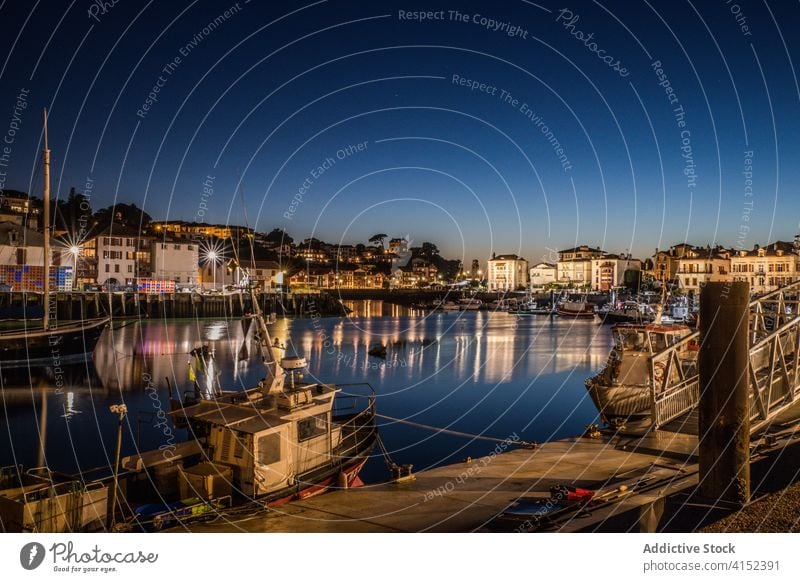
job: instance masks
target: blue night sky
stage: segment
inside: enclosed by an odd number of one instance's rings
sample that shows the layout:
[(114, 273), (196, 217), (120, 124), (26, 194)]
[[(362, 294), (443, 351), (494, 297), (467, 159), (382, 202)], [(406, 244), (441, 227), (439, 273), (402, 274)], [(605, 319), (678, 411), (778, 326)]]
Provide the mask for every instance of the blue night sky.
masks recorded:
[[(83, 191), (88, 178), (95, 210), (118, 200), (140, 205), (155, 218), (245, 223), (264, 231), (283, 226), (298, 240), (313, 235), (330, 242), (363, 242), (377, 232), (437, 243), (446, 257), (483, 260), (493, 253), (519, 252), (533, 262), (549, 257), (549, 250), (585, 243), (640, 256), (679, 242), (747, 246), (795, 236), (800, 218), (797, 153), (800, 92), (793, 62), (800, 53), (798, 4), (786, 2), (549, 2), (279, 2), (275, 1), (109, 2), (104, 10), (90, 0), (33, 2), (9, 0), (1, 3), (0, 132), (7, 133), (21, 89), (29, 90), (5, 171), (4, 187), (40, 193), (41, 107), (49, 106), (54, 191), (63, 197), (72, 185)], [(414, 20), (418, 10), (437, 11), (424, 21)], [(212, 184), (213, 194), (203, 194), (204, 182)], [(743, 172), (752, 168), (752, 189)]]

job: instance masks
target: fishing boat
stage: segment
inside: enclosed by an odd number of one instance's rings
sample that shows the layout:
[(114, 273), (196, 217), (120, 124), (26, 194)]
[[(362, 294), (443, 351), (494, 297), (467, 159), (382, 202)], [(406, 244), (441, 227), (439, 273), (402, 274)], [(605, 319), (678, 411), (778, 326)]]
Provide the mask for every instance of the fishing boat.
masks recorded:
[(53, 322), (50, 301), (50, 271), (52, 260), (50, 249), (50, 152), (48, 144), (47, 121), (47, 110), (44, 111), (43, 187), (43, 245), (44, 255), (43, 300), (41, 317), (36, 326), (28, 326), (29, 320), (22, 321), (22, 327), (0, 333), (0, 360), (2, 368), (34, 367), (39, 366), (81, 362), (92, 353), (102, 333), (109, 321), (108, 317), (60, 324)]
[(612, 324), (621, 323), (646, 323), (651, 321), (651, 316), (648, 314), (649, 308), (646, 304), (641, 304), (636, 301), (626, 301), (615, 307), (610, 307), (602, 316), (603, 323), (608, 323)]
[(686, 325), (666, 325), (654, 324), (618, 324), (611, 329), (614, 343), (605, 366), (597, 375), (587, 379), (585, 383), (592, 400), (606, 423), (641, 419), (650, 415), (654, 396), (681, 383), (690, 382), (697, 377), (697, 345), (692, 330)]
[[(368, 384), (346, 385), (302, 381), (302, 373), (307, 365), (305, 358), (284, 355), (284, 348), (272, 341), (265, 321), (253, 296), (255, 332), (261, 351), (266, 374), (256, 387), (238, 391), (196, 388), (194, 397), (172, 398), (170, 414), (177, 426), (188, 427), (193, 440), (171, 450), (169, 462), (178, 468), (169, 475), (170, 484), (161, 487), (173, 492), (172, 496), (158, 494), (164, 503), (143, 503), (126, 523), (131, 527), (156, 515), (172, 515), (169, 505), (178, 502), (186, 506), (219, 507), (255, 501), (261, 506), (273, 506), (318, 495), (333, 487), (344, 488), (360, 486), (359, 474), (376, 443), (377, 431), (374, 392)], [(128, 492), (146, 488), (151, 479), (147, 469), (164, 461), (160, 450), (124, 458), (121, 466), (129, 472)], [(194, 355), (197, 369), (190, 367), (191, 375), (205, 376), (209, 372), (208, 353), (201, 351)]]
[(556, 313), (562, 317), (581, 319), (589, 319), (594, 318), (595, 314), (593, 305), (587, 301), (583, 300), (579, 301), (573, 301), (567, 300), (558, 304), (556, 308)]
[(551, 315), (555, 312), (551, 304), (544, 303), (540, 303), (534, 300), (526, 301), (519, 304), (516, 309), (508, 311), (510, 314), (522, 316), (529, 315)]

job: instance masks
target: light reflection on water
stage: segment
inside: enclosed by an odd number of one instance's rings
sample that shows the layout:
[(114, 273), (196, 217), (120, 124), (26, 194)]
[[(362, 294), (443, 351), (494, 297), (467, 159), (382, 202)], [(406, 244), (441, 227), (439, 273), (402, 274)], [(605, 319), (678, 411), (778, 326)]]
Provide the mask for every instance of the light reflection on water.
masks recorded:
[[(413, 315), (405, 308), (372, 302), (353, 311), (350, 317), (278, 321), (270, 330), (288, 349), (310, 359), (306, 379), (340, 383), (369, 382), (378, 394), (378, 413), (457, 431), (505, 438), (515, 434), (526, 442), (576, 434), (597, 417), (582, 381), (604, 364), (611, 343), (607, 327), (590, 322), (536, 316), (518, 319), (505, 313), (455, 312)], [(52, 373), (18, 377), (3, 371), (4, 429), (0, 431), (0, 463), (48, 464), (56, 470), (75, 471), (80, 467), (107, 465), (113, 457), (116, 419), (107, 406), (124, 400), (129, 409), (122, 453), (158, 447), (171, 437), (155, 427), (157, 410), (169, 411), (168, 377), (175, 393), (189, 391), (188, 352), (202, 343), (214, 350), (222, 387), (232, 389), (254, 386), (263, 375), (257, 346), (239, 320), (222, 320), (137, 322), (103, 335), (94, 354), (96, 373), (87, 372), (86, 366), (64, 370), (64, 389), (56, 393)], [(437, 433), (381, 420), (381, 434), (396, 463), (414, 463), (415, 469), (489, 453), (493, 443)], [(385, 477), (384, 461), (376, 457), (364, 472), (368, 481)], [(367, 355), (371, 346), (386, 345), (386, 359)], [(40, 433), (45, 432), (46, 460), (39, 456)], [(155, 387), (155, 399), (144, 390), (150, 377)], [(186, 435), (176, 431), (175, 439), (186, 439)], [(388, 312), (396, 315), (369, 316)]]

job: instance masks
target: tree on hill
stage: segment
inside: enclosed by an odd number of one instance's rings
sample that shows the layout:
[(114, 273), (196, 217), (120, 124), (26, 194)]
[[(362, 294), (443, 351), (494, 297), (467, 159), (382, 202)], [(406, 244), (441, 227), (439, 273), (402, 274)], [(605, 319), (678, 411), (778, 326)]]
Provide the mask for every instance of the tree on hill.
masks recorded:
[(278, 244), (289, 244), (289, 245), (293, 243), (293, 239), (284, 229), (276, 228), (271, 231), (264, 237), (266, 241), (271, 243)]
[(58, 200), (53, 203), (53, 212), (55, 228), (65, 230), (69, 233), (76, 235), (81, 232), (85, 233), (92, 225), (92, 218), (93, 214), (89, 199), (81, 193), (76, 192), (75, 188), (71, 187), (69, 194), (65, 200)]
[(438, 247), (434, 244), (429, 242), (423, 242), (421, 247), (420, 256), (427, 258), (432, 258), (439, 255), (439, 251)]
[(117, 203), (117, 204), (102, 209), (97, 212), (94, 217), (96, 223), (103, 227), (107, 226), (115, 222), (134, 229), (146, 229), (152, 220), (149, 214), (145, 212), (134, 204)]
[(382, 233), (380, 234), (376, 234), (369, 238), (368, 242), (374, 245), (374, 246), (384, 248), (384, 242), (388, 235)]

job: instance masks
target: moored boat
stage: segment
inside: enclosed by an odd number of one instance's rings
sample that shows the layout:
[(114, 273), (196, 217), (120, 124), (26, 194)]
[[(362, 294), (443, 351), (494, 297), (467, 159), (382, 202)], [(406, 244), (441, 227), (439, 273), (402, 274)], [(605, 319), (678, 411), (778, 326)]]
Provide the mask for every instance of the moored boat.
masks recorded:
[(50, 311), (50, 268), (52, 262), (50, 248), (50, 152), (48, 144), (47, 115), (46, 109), (44, 113), (43, 185), (43, 274), (43, 297), (41, 309), (41, 323), (36, 326), (27, 325), (30, 320), (24, 319), (22, 328), (0, 332), (0, 360), (2, 368), (34, 367), (78, 362), (90, 358), (100, 336), (110, 320), (105, 318), (59, 324), (52, 321), (54, 315)]
[(641, 419), (650, 415), (655, 397), (673, 387), (691, 382), (697, 375), (697, 344), (691, 340), (692, 330), (683, 325), (638, 324), (640, 325), (620, 324), (612, 328), (614, 343), (603, 371), (585, 381), (588, 391), (604, 422), (623, 421)]
[[(272, 506), (321, 494), (333, 487), (346, 488), (362, 485), (358, 476), (377, 441), (377, 430), (374, 392), (368, 384), (338, 385), (319, 382), (307, 383), (300, 381), (307, 361), (301, 357), (285, 357), (281, 346), (272, 340), (264, 320), (254, 300), (256, 332), (267, 374), (258, 386), (243, 391), (195, 390), (198, 397), (171, 400), (171, 415), (177, 426), (188, 427), (195, 440), (170, 454), (170, 463), (177, 468), (170, 475), (172, 496), (158, 494), (165, 506), (177, 502), (219, 507), (256, 501), (259, 506)], [(127, 491), (141, 491), (138, 500), (148, 501), (149, 468), (164, 461), (160, 450), (124, 458), (121, 466), (129, 471)], [(161, 511), (151, 503), (145, 503), (141, 512), (128, 517), (126, 528), (140, 526), (145, 516)], [(204, 373), (208, 366), (205, 353), (199, 373)], [(172, 516), (168, 508), (159, 514)]]
[(571, 301), (567, 300), (558, 304), (556, 308), (556, 313), (562, 317), (588, 319), (594, 318), (595, 314), (593, 305), (586, 301)]
[(649, 307), (645, 304), (641, 304), (635, 301), (625, 301), (620, 305), (613, 307), (609, 307), (602, 317), (603, 323), (646, 323), (652, 320), (652, 316), (649, 312)]
[(468, 310), (479, 310), (483, 308), (483, 304), (481, 300), (473, 297), (469, 297), (460, 299), (458, 305), (459, 305), (459, 309), (463, 311)]

